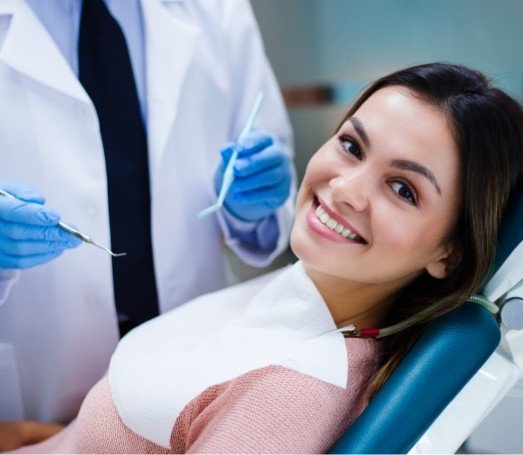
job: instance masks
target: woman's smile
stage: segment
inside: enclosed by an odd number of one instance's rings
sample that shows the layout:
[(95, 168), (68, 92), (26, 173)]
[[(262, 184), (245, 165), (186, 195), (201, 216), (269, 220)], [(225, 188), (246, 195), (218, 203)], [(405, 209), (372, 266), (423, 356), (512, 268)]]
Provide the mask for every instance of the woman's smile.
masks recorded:
[(316, 233), (325, 238), (334, 242), (360, 244), (365, 244), (367, 243), (359, 234), (357, 230), (353, 227), (340, 215), (336, 213), (329, 207), (316, 195), (311, 204), (307, 217), (307, 223), (309, 228)]

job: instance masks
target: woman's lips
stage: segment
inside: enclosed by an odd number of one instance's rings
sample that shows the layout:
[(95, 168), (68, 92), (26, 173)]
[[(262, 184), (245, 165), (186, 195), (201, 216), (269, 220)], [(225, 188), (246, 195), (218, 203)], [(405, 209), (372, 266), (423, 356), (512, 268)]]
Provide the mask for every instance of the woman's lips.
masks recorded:
[[(307, 221), (308, 227), (316, 233), (329, 240), (339, 243), (346, 243), (361, 244), (365, 243), (361, 237), (353, 238), (348, 238), (347, 236), (343, 236), (342, 233), (338, 232), (322, 222), (318, 217), (316, 212), (320, 203), (315, 197), (310, 206), (309, 210), (307, 214)], [(338, 230), (340, 229), (338, 226)]]
[(347, 221), (344, 217), (337, 213), (326, 204), (322, 199), (322, 198), (315, 194), (314, 199), (317, 207), (319, 204), (325, 212), (326, 212), (328, 216), (345, 228), (349, 230), (359, 238), (358, 240), (362, 243), (367, 243), (359, 231)]

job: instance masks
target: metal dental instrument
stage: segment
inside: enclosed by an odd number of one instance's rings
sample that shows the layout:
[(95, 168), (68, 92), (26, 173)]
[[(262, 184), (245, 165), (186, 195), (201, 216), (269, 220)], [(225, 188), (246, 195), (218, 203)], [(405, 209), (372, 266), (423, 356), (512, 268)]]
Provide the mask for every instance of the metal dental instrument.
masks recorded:
[(109, 249), (101, 245), (96, 242), (91, 238), (85, 234), (81, 232), (62, 222), (59, 222), (58, 225), (60, 228), (78, 238), (83, 241), (99, 248), (107, 252), (113, 257), (120, 257), (128, 255), (126, 252), (120, 253), (114, 253)]
[[(85, 234), (66, 224), (62, 222), (58, 222), (58, 226), (65, 231), (85, 242), (95, 246), (107, 252), (113, 257), (119, 257), (124, 256), (128, 253), (115, 253), (103, 246), (94, 241), (94, 240)], [(13, 199), (19, 200), (18, 198), (6, 191), (0, 188), (0, 195)]]
[[(197, 214), (198, 219), (215, 212), (220, 209), (223, 205), (224, 200), (227, 193), (234, 180), (234, 165), (238, 156), (238, 149), (235, 148), (225, 170), (222, 183), (217, 202), (213, 205), (205, 209)], [(259, 112), (264, 96), (262, 92), (259, 92), (257, 96), (249, 117), (236, 142), (240, 142), (251, 130), (255, 120)]]

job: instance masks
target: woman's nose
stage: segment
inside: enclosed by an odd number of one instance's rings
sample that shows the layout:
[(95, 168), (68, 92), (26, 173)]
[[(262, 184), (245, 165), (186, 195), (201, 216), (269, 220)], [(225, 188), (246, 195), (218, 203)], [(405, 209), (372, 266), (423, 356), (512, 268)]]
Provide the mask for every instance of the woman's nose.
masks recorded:
[(329, 185), (331, 189), (334, 201), (351, 206), (353, 210), (359, 212), (364, 210), (368, 207), (369, 177), (362, 172), (354, 172), (349, 175), (342, 174), (330, 180)]

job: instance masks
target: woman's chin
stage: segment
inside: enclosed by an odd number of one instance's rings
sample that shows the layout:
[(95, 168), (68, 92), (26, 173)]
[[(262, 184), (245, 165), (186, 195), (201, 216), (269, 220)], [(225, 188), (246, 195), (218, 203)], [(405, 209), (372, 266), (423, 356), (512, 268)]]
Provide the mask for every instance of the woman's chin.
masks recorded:
[[(303, 232), (301, 232), (296, 222), (295, 222), (291, 231), (289, 244), (291, 250), (298, 259), (304, 261), (304, 252), (307, 258), (307, 250), (311, 250), (310, 240), (308, 243)], [(308, 254), (311, 255), (311, 253)]]

